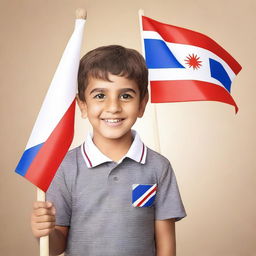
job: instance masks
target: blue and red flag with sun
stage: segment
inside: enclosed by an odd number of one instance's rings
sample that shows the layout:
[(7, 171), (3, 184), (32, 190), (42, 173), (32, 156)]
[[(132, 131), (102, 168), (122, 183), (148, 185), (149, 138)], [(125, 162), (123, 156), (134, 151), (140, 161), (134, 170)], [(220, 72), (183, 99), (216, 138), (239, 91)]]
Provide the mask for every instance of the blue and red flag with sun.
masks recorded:
[(238, 108), (230, 93), (231, 91), (231, 83), (242, 68), (238, 62), (224, 49), (217, 43), (206, 35), (190, 30), (158, 22), (148, 17), (142, 16), (142, 24), (146, 63), (149, 70), (149, 74), (151, 89), (151, 103), (170, 102), (195, 101), (217, 101), (233, 105), (237, 113)]

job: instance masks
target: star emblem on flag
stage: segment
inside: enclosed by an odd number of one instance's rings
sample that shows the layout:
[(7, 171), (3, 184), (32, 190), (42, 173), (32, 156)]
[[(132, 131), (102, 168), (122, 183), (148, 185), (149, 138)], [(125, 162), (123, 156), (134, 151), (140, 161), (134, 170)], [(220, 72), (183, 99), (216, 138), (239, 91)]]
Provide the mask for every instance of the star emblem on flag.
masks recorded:
[(188, 66), (189, 64), (189, 68), (193, 67), (194, 71), (196, 69), (198, 69), (202, 66), (201, 62), (202, 64), (202, 61), (200, 61), (200, 57), (199, 57), (195, 54), (188, 54), (190, 55), (186, 57), (185, 61)]

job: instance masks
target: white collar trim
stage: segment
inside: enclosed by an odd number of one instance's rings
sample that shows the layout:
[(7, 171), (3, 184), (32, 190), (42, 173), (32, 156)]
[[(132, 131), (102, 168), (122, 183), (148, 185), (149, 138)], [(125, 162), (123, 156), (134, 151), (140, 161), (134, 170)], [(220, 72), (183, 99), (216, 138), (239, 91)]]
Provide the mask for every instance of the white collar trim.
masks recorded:
[[(86, 141), (81, 145), (81, 152), (86, 164), (88, 168), (92, 168), (103, 163), (108, 162), (113, 162), (113, 160), (112, 160), (101, 152), (93, 142), (92, 137), (93, 137), (92, 133), (88, 133)], [(138, 134), (135, 130), (132, 130), (132, 135), (134, 139), (130, 148), (126, 155), (121, 159), (118, 161), (118, 165), (120, 163), (127, 157), (139, 163), (144, 164), (146, 163), (147, 148), (141, 140)]]

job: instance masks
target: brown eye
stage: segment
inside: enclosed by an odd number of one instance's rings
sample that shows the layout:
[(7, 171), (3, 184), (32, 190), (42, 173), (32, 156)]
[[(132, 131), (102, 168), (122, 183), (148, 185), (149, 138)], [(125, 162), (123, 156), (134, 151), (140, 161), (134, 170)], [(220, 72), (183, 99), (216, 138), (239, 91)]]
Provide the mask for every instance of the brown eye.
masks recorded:
[(123, 94), (119, 97), (122, 99), (126, 99), (125, 100), (133, 98), (131, 95), (126, 93), (127, 94)]
[(106, 96), (102, 93), (96, 95), (92, 98), (99, 99), (104, 99), (105, 97)]

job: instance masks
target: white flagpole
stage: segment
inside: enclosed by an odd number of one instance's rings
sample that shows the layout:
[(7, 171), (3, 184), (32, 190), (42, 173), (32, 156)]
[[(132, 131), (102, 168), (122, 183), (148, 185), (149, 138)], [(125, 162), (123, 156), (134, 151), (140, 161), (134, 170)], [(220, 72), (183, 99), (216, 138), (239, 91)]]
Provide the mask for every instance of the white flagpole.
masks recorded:
[[(155, 146), (155, 150), (160, 153), (161, 153), (160, 142), (159, 136), (159, 132), (157, 116), (157, 109), (156, 104), (153, 104), (153, 120), (152, 118), (153, 124), (154, 138)], [(145, 58), (144, 38), (143, 37), (142, 18), (142, 17), (144, 14), (144, 10), (140, 9), (139, 8), (139, 13), (138, 11), (139, 17), (140, 32), (141, 38), (141, 42), (142, 54), (144, 57)], [(149, 97), (151, 94), (151, 92), (149, 88)]]
[[(41, 237), (39, 242), (40, 256), (49, 256), (49, 236), (43, 236), (45, 237)], [(46, 200), (46, 195), (44, 191), (43, 191), (39, 188), (37, 188), (37, 201), (40, 201), (45, 202)]]
[[(39, 242), (40, 252), (40, 256), (49, 256), (49, 236), (43, 236), (45, 237), (41, 237)], [(37, 201), (40, 201), (45, 202), (46, 200), (46, 193), (44, 191), (39, 188), (37, 188)], [(76, 12), (76, 19), (86, 19), (86, 17), (87, 15), (85, 10), (83, 9), (77, 9)]]

